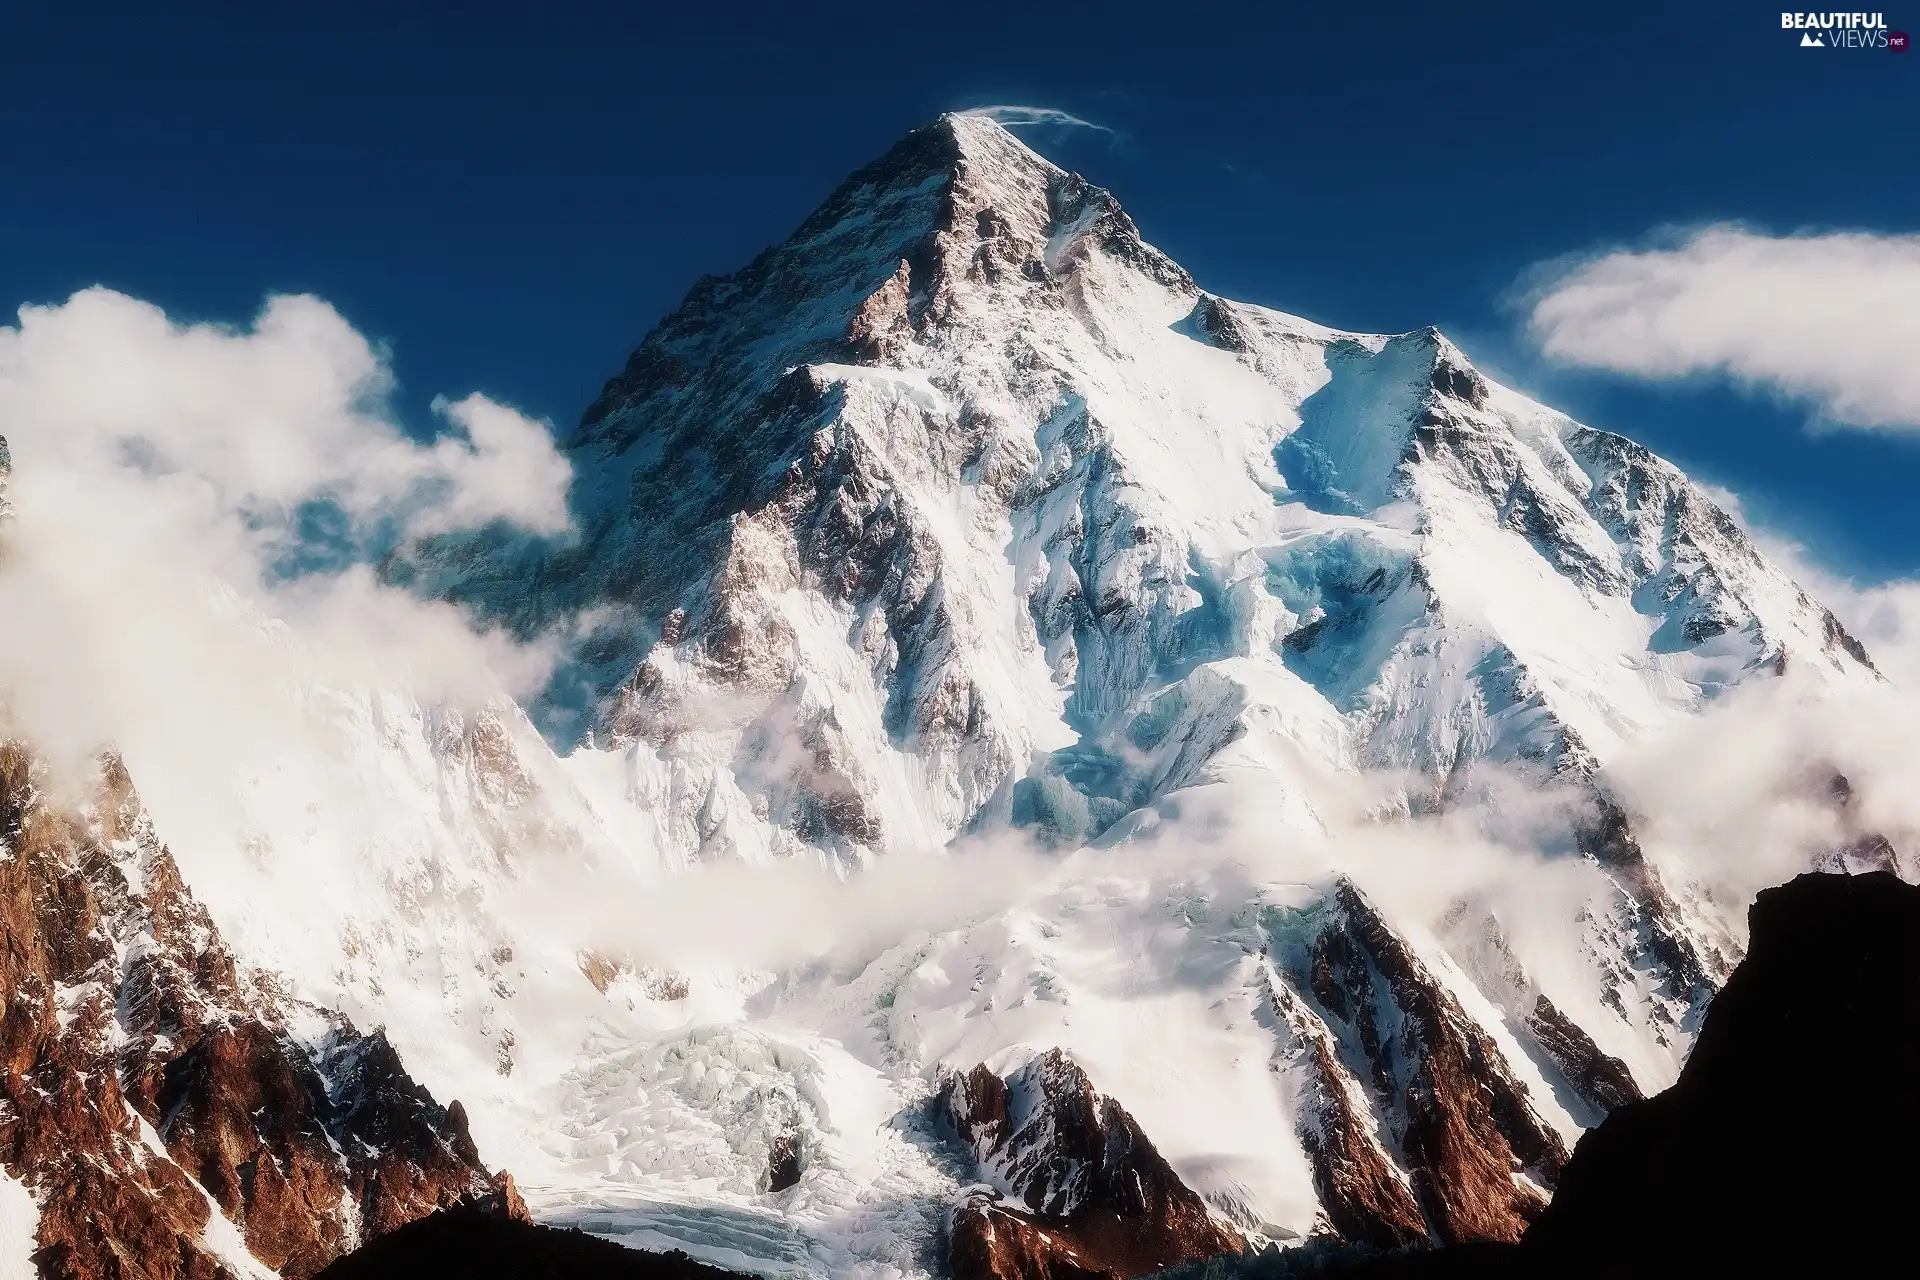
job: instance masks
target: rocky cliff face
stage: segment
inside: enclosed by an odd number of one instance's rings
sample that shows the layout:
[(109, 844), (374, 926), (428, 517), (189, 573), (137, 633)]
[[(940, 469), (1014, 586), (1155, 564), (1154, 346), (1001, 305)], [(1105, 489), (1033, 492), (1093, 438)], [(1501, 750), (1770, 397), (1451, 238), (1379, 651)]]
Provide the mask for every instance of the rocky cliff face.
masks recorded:
[(1357, 888), (1343, 880), (1328, 902), (1274, 925), (1273, 1009), (1301, 1042), (1302, 1063), (1318, 1096), (1308, 1145), (1330, 1226), (1345, 1238), (1384, 1244), (1516, 1239), (1544, 1205), (1566, 1156), (1561, 1137), (1536, 1113), (1527, 1086), (1515, 1078), (1506, 1054)]
[(0, 743), (0, 968), (6, 1010), (0, 1024), (0, 1165), (32, 1193), (39, 1207), (35, 1260), (42, 1276), (92, 1280), (104, 1277), (308, 1276), (354, 1246), (443, 1205), (494, 1191), (457, 1105), (444, 1109), (408, 1076), (385, 1038), (285, 996), (270, 976), (242, 971), (160, 844), (123, 767), (107, 757), (85, 797), (70, 807), (55, 800), (55, 781), (27, 746)]
[(947, 1080), (935, 1104), (971, 1153), (984, 1186), (968, 1190), (950, 1213), (948, 1258), (955, 1280), (1044, 1280), (1048, 1277), (1132, 1277), (1243, 1247), (1245, 1238), (1211, 1214), (1203, 1200), (1184, 1184), (1123, 1107), (1096, 1091), (1083, 1071), (1057, 1049), (1039, 1056), (1004, 1079), (982, 1066)]

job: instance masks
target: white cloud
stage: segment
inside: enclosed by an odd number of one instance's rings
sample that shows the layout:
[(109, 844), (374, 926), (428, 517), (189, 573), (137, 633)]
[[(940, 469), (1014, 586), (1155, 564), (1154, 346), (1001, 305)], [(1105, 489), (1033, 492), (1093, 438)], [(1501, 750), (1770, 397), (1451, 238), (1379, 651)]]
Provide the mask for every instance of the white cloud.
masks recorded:
[(554, 447), (549, 430), (476, 392), (457, 402), (435, 399), (434, 410), (466, 431), (466, 440), (442, 437), (422, 464), (428, 472), (437, 472), (443, 483), (443, 502), (419, 515), (410, 530), (421, 535), (480, 525), (497, 518), (541, 534), (559, 534), (571, 524), (566, 498), (571, 478), (570, 464)]
[(233, 518), (241, 509), (270, 526), (304, 500), (331, 499), (355, 522), (386, 516), (428, 520), (441, 528), (505, 519), (544, 533), (565, 528), (568, 470), (545, 427), (479, 395), (436, 407), (468, 436), (423, 444), (410, 438), (385, 409), (394, 381), (380, 353), (327, 304), (310, 296), (272, 298), (249, 331), (174, 323), (158, 307), (97, 287), (59, 306), (21, 308), (18, 329), (0, 329), (0, 412), (23, 470), (128, 479), (195, 493), (205, 516)]
[(1832, 425), (1904, 431), (1920, 428), (1920, 236), (1846, 232), (1775, 237), (1724, 223), (1693, 231), (1671, 244), (1639, 250), (1620, 250), (1540, 269), (1530, 301), (1529, 329), (1548, 357), (1651, 379), (1710, 373), (1807, 403)]
[[(381, 686), (429, 699), (470, 700), (538, 687), (550, 666), (549, 649), (478, 631), (459, 609), (416, 599), (379, 581), (366, 562), (396, 537), (508, 521), (540, 533), (566, 528), (569, 467), (545, 426), (478, 395), (439, 407), (453, 431), (428, 442), (409, 437), (387, 404), (394, 380), (384, 356), (327, 304), (311, 297), (274, 297), (249, 328), (177, 324), (155, 306), (97, 287), (56, 306), (22, 307), (17, 328), (0, 326), (0, 431), (11, 441), (13, 521), (0, 533), (0, 700), (14, 727), (69, 764), (110, 743), (157, 771), (195, 760), (213, 775), (240, 760), (292, 752), (316, 714), (287, 690)], [(293, 575), (290, 564), (327, 568)]]
[(973, 107), (960, 112), (961, 115), (987, 118), (1005, 127), (1013, 128), (1025, 125), (1049, 125), (1082, 128), (1112, 135), (1114, 130), (1059, 109), (1040, 106), (1009, 104), (993, 104)]

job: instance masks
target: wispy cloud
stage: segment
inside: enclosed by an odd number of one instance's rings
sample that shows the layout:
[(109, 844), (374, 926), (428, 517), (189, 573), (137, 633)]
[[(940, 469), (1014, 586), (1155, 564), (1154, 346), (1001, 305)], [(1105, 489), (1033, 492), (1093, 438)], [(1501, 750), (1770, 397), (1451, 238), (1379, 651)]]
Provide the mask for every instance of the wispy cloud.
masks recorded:
[(1829, 425), (1906, 432), (1920, 427), (1920, 236), (1853, 232), (1772, 236), (1730, 223), (1665, 236), (1662, 243), (1577, 257), (1536, 267), (1526, 299), (1531, 335), (1550, 359), (1647, 378), (1714, 375), (1811, 405)]
[(1041, 106), (1010, 104), (989, 104), (969, 108), (957, 113), (966, 116), (984, 117), (1009, 128), (1039, 125), (1082, 128), (1117, 137), (1115, 130), (1060, 109)]

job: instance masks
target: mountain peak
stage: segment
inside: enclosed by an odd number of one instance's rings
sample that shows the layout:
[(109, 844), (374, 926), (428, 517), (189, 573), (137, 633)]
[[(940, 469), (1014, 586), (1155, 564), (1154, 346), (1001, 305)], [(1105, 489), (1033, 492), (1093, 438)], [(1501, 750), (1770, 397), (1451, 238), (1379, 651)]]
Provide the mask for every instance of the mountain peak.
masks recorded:
[[(701, 278), (682, 302), (645, 340), (584, 416), (576, 445), (603, 438), (605, 425), (670, 382), (678, 369), (709, 361), (720, 348), (804, 334), (809, 338), (760, 363), (777, 371), (805, 363), (843, 359), (838, 345), (859, 309), (907, 268), (903, 284), (914, 319), (941, 314), (971, 282), (993, 289), (1015, 277), (1039, 284), (1067, 269), (1086, 245), (1099, 248), (1165, 285), (1190, 293), (1195, 287), (1186, 272), (1146, 243), (1111, 193), (1049, 162), (988, 117), (949, 112), (908, 133), (875, 160), (855, 171), (785, 240), (731, 276)], [(810, 325), (798, 323), (797, 307), (813, 315)]]
[(958, 179), (985, 182), (1007, 193), (1041, 194), (1064, 173), (1028, 147), (995, 121), (985, 116), (948, 112), (906, 134), (877, 158), (850, 174), (802, 224), (787, 244), (798, 242), (913, 193), (943, 189)]
[(933, 122), (933, 127), (945, 129), (954, 139), (963, 156), (971, 163), (1011, 163), (1023, 166), (1035, 166), (1047, 172), (1059, 174), (1061, 170), (1024, 143), (1008, 129), (990, 116), (978, 111), (945, 112)]

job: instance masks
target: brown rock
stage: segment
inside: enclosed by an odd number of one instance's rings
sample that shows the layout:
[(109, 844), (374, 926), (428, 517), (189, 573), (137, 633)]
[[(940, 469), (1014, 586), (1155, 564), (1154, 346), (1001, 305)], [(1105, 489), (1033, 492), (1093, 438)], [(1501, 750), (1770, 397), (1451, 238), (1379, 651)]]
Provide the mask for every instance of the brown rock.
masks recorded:
[(406, 1074), (383, 1034), (362, 1035), (336, 1014), (323, 1044), (306, 1044), (288, 1032), (281, 1013), (292, 1004), (259, 974), (243, 977), (205, 910), (192, 898), (116, 757), (103, 759), (88, 806), (76, 813), (52, 807), (44, 767), (28, 747), (0, 741), (0, 967), (0, 1163), (41, 1199), (37, 1262), (45, 1276), (195, 1278), (227, 1274), (199, 1244), (213, 1203), (239, 1226), (253, 1255), (295, 1280), (312, 1274), (358, 1242), (491, 1187), (457, 1108), (444, 1110)]
[[(1316, 968), (1352, 996), (1377, 1080), (1387, 1087), (1400, 1121), (1400, 1143), (1429, 1224), (1441, 1242), (1515, 1239), (1544, 1206), (1547, 1197), (1526, 1178), (1550, 1188), (1567, 1155), (1559, 1136), (1533, 1111), (1525, 1086), (1515, 1080), (1500, 1051), (1353, 885), (1343, 879), (1336, 889), (1337, 921), (1323, 936)], [(1374, 1013), (1385, 1003), (1399, 1015), (1389, 1042), (1374, 1029), (1386, 1022)]]
[(852, 356), (859, 361), (884, 362), (912, 337), (908, 311), (911, 276), (909, 264), (903, 259), (893, 276), (879, 289), (864, 300), (856, 310), (848, 326), (847, 339)]
[(619, 963), (599, 952), (586, 951), (579, 954), (577, 962), (582, 974), (599, 993), (605, 995), (622, 970)]
[(1622, 1104), (1644, 1097), (1624, 1062), (1604, 1053), (1584, 1029), (1565, 1015), (1542, 993), (1524, 1024), (1580, 1097), (1603, 1114)]
[(975, 1193), (965, 1198), (951, 1213), (949, 1225), (949, 1269), (956, 1280), (1120, 1280), (1128, 1273), (1101, 1265), (1082, 1253), (1070, 1234), (1044, 1226), (1029, 1215), (1010, 1208), (990, 1196)]
[(1183, 1183), (1124, 1108), (1095, 1090), (1084, 1072), (1059, 1050), (1050, 1050), (1004, 1080), (982, 1066), (947, 1080), (935, 1102), (995, 1184), (1013, 1189), (1012, 1200), (984, 1190), (971, 1191), (951, 1213), (949, 1261), (957, 1280), (980, 1280), (984, 1277), (1075, 1280), (1087, 1276), (1131, 1277), (1246, 1247), (1240, 1234), (1216, 1220), (1200, 1197)]
[[(1500, 1049), (1354, 885), (1341, 879), (1328, 900), (1304, 913), (1304, 939), (1289, 944), (1270, 980), (1278, 1012), (1306, 1048), (1306, 1083), (1319, 1094), (1299, 1118), (1331, 1229), (1345, 1238), (1409, 1244), (1428, 1236), (1441, 1243), (1515, 1239), (1543, 1206), (1567, 1153), (1557, 1133), (1534, 1110), (1526, 1087), (1515, 1078)], [(1398, 1186), (1396, 1171), (1410, 1188), (1423, 1226), (1418, 1227)], [(1304, 1005), (1309, 994), (1314, 1008), (1288, 1010), (1289, 1000)]]
[(1304, 1005), (1277, 974), (1267, 970), (1270, 1009), (1289, 1034), (1290, 1044), (1283, 1063), (1296, 1073), (1300, 1135), (1313, 1169), (1316, 1190), (1330, 1233), (1342, 1240), (1388, 1249), (1427, 1243), (1429, 1229), (1407, 1176), (1382, 1145), (1376, 1133), (1377, 1123), (1362, 1087), (1340, 1060), (1339, 1047), (1325, 1021)]
[(501, 1170), (493, 1180), (494, 1191), (485, 1201), (486, 1205), (495, 1215), (511, 1221), (532, 1224), (533, 1219), (510, 1173)]

